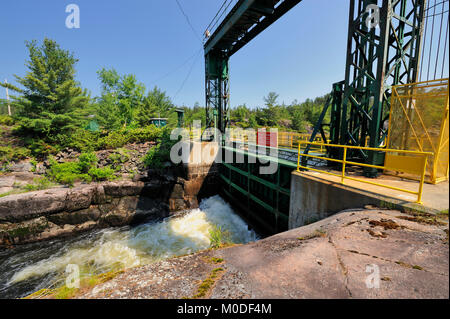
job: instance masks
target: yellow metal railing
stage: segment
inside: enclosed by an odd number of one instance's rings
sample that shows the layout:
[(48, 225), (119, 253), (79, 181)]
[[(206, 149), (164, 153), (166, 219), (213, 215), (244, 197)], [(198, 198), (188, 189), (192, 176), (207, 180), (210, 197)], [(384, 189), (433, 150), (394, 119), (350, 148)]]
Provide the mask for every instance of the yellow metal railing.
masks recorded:
[[(343, 145), (318, 143), (312, 142), (300, 142), (298, 149), (297, 171), (300, 171), (300, 168), (334, 176), (341, 178), (341, 183), (344, 184), (346, 179), (360, 182), (382, 187), (417, 195), (417, 199), (416, 203), (422, 204), (422, 200), (423, 186), (425, 178), (427, 159), (427, 157), (434, 154), (429, 152), (403, 150), (380, 148), (363, 147)], [(420, 181), (419, 188), (417, 192), (393, 186), (356, 178), (345, 175), (345, 170), (347, 165), (353, 165), (373, 168), (385, 170), (394, 170), (412, 174), (418, 174), (420, 177)], [(395, 160), (390, 160), (381, 166), (355, 162), (347, 160), (347, 153), (348, 149), (354, 149), (372, 151), (377, 151), (389, 153), (405, 154), (410, 156), (393, 155), (389, 158), (398, 158)], [(335, 147), (343, 149), (343, 158), (342, 160), (307, 154), (301, 154), (301, 144), (317, 145), (322, 144), (323, 147)], [(302, 156), (336, 162), (343, 164), (341, 174), (337, 174), (301, 165), (300, 160)]]
[[(278, 132), (278, 146), (292, 149), (296, 149), (298, 146), (300, 142), (306, 142), (310, 140), (311, 134), (300, 133), (294, 132)], [(324, 149), (322, 145), (316, 147), (314, 145), (313, 150), (322, 152), (323, 154)], [(315, 136), (314, 142), (320, 143), (324, 142), (321, 136), (317, 136), (316, 138)]]
[[(296, 150), (300, 142), (309, 141), (311, 134), (304, 133), (290, 132), (277, 132), (277, 146)], [(244, 143), (248, 143), (249, 139), (249, 135), (247, 135), (252, 133), (245, 130), (235, 130), (231, 136), (231, 140), (240, 142)], [(324, 153), (325, 150), (322, 144), (318, 146), (314, 146), (310, 149), (313, 151)], [(314, 139), (314, 142), (323, 143), (322, 137), (318, 136)], [(256, 143), (256, 130), (251, 137)]]

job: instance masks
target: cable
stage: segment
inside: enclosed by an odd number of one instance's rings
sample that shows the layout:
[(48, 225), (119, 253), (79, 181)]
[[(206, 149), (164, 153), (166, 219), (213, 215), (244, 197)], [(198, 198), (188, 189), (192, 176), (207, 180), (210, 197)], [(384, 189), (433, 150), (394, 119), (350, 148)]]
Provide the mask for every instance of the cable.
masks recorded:
[(196, 52), (183, 62), (182, 64), (168, 72), (164, 75), (153, 81), (152, 82), (152, 83), (156, 83), (160, 81), (170, 75), (176, 71), (177, 71), (187, 64), (190, 60), (198, 55), (198, 51), (196, 51)]
[[(423, 36), (423, 43), (421, 59), (420, 68), (419, 80), (422, 80), (422, 74), (423, 66), (425, 59), (424, 52), (425, 54), (426, 40), (428, 23), (428, 19), (426, 18), (424, 18), (425, 22), (425, 28)], [(427, 9), (425, 10), (428, 10), (430, 5), (430, 2), (427, 2)]]
[(209, 30), (210, 28), (210, 27), (220, 12), (228, 0), (225, 0), (222, 4), (221, 6), (214, 17), (206, 28), (205, 30)]
[(181, 12), (185, 18), (190, 27), (195, 35), (199, 40), (201, 42), (203, 42), (201, 38), (199, 37), (197, 32), (191, 23), (189, 18), (185, 12), (184, 11), (179, 1), (180, 0), (175, 0)]
[(173, 97), (172, 100), (174, 100), (176, 98), (183, 88), (190, 75), (191, 74), (194, 67), (203, 48), (201, 48), (198, 52), (196, 57), (193, 62), (187, 74), (180, 87)]
[[(427, 82), (429, 79), (429, 73), (430, 69), (431, 55), (433, 44), (434, 27), (434, 23), (435, 17), (433, 16), (432, 20), (431, 35), (430, 47), (428, 59), (427, 77)], [(435, 11), (436, 7), (434, 7), (434, 15)], [(436, 0), (435, 0), (435, 4), (436, 4)]]
[(440, 4), (445, 4), (443, 3), (450, 1), (448, 0), (444, 0), (440, 2), (430, 7), (429, 7), (424, 11), (427, 11), (432, 8), (439, 5)]
[(222, 11), (221, 15), (217, 18), (214, 24), (212, 25), (211, 30), (214, 29), (214, 28), (225, 13), (225, 11), (226, 13), (228, 9), (231, 4), (232, 4), (233, 0), (230, 0), (230, 1), (223, 11)]
[(428, 18), (443, 14), (449, 12), (449, 10), (444, 11), (439, 13), (432, 14), (425, 17), (426, 18)]
[(447, 41), (448, 37), (449, 25), (449, 20), (447, 17), (447, 25), (445, 39), (444, 50), (444, 54), (442, 64), (441, 78), (443, 78), (444, 73), (444, 69), (446, 53)]
[[(436, 60), (434, 74), (434, 79), (436, 79), (437, 70), (439, 58), (440, 45), (441, 41), (442, 30), (444, 15), (443, 10), (444, 12), (445, 6), (444, 2), (442, 2), (442, 7), (441, 20), (440, 27), (438, 44), (436, 56)], [(444, 49), (445, 51), (445, 48)]]

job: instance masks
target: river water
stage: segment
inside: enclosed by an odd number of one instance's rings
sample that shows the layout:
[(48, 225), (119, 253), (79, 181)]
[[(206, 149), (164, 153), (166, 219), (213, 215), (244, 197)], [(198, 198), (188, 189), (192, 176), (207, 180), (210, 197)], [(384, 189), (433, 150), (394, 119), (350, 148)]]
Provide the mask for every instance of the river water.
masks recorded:
[(249, 230), (248, 226), (220, 196), (214, 196), (202, 201), (199, 209), (192, 210), (180, 216), (175, 216), (159, 221), (132, 227), (113, 228), (91, 231), (69, 239), (60, 239), (24, 245), (11, 249), (0, 250), (0, 298), (20, 298), (43, 288), (56, 287), (64, 284), (66, 276), (65, 271), (68, 264), (77, 264), (83, 273), (90, 274), (97, 274), (120, 268), (128, 268), (142, 265), (168, 258), (192, 253), (210, 247), (210, 230), (216, 225), (229, 232), (231, 239), (234, 243), (245, 243), (257, 240), (258, 236), (253, 230)]

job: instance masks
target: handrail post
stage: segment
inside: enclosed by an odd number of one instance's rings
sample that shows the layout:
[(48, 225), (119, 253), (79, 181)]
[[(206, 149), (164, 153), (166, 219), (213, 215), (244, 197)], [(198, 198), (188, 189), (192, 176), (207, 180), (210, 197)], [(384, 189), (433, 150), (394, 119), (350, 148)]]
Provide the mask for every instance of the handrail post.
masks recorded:
[(427, 155), (423, 154), (424, 158), (425, 158), (423, 167), (422, 174), (419, 186), (418, 197), (417, 202), (418, 204), (422, 204), (422, 198), (423, 186), (425, 178), (426, 171), (427, 159)]
[(346, 165), (347, 151), (347, 147), (344, 147), (344, 151), (343, 158), (342, 168), (341, 183), (344, 184), (345, 184), (345, 171)]
[(298, 148), (298, 153), (297, 168), (298, 173), (300, 170), (300, 159), (301, 145), (301, 141), (299, 141)]

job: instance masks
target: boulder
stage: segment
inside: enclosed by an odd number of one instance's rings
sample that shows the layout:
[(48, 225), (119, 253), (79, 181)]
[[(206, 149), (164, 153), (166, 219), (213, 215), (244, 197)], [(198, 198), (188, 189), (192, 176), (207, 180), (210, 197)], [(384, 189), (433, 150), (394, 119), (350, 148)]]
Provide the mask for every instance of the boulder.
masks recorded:
[(65, 210), (69, 211), (74, 211), (82, 209), (85, 209), (89, 207), (93, 201), (94, 195), (96, 191), (97, 187), (95, 186), (82, 186), (78, 187), (68, 190), (66, 203)]
[(134, 196), (139, 195), (142, 191), (145, 185), (143, 182), (123, 181), (116, 182), (112, 182), (104, 183), (103, 186), (105, 195), (115, 197)]
[(23, 161), (16, 163), (12, 163), (8, 168), (9, 171), (14, 172), (31, 172), (34, 168), (32, 164), (28, 161)]
[(38, 217), (44, 214), (50, 214), (63, 211), (66, 206), (67, 195), (68, 189), (55, 188), (43, 191), (38, 191), (7, 196), (0, 199), (0, 222), (8, 221), (11, 222), (18, 222), (33, 218)]
[(133, 219), (137, 206), (139, 199), (136, 197), (125, 197), (120, 199), (119, 204), (107, 214), (101, 218), (101, 224), (109, 226), (121, 226), (125, 225), (130, 224)]

